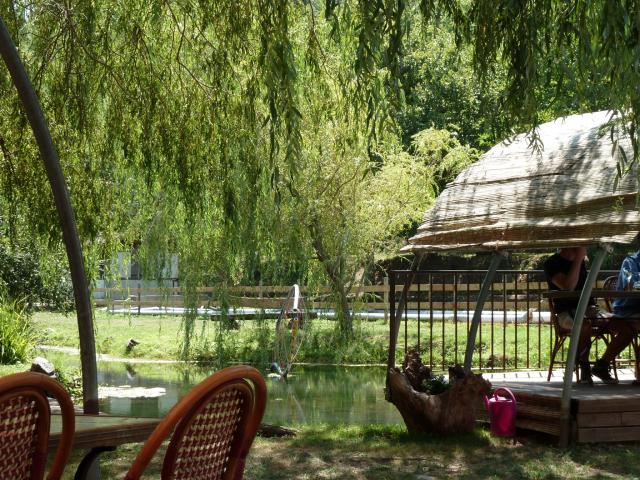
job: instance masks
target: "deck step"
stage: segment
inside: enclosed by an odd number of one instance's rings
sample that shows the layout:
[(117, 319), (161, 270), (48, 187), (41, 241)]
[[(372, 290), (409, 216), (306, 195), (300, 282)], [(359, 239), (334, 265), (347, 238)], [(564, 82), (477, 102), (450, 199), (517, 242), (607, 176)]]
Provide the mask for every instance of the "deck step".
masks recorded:
[[(571, 409), (572, 423), (572, 441), (580, 443), (634, 441), (640, 441), (640, 387), (630, 384), (633, 377), (629, 372), (625, 372), (619, 385), (605, 385), (596, 381), (593, 386), (583, 385), (574, 385), (572, 391)], [(516, 424), (518, 428), (559, 436), (561, 423), (560, 419), (562, 388), (562, 381), (547, 382), (539, 379), (525, 381), (515, 378), (507, 379), (491, 378), (493, 388), (506, 387), (511, 389), (517, 399), (517, 417)], [(482, 408), (480, 418), (487, 421), (486, 411)]]

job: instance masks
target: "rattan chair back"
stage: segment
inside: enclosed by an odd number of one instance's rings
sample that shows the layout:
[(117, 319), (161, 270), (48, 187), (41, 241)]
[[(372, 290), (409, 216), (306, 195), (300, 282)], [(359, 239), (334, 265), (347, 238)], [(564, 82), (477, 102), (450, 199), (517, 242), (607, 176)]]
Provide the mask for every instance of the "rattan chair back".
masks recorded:
[(15, 480), (42, 480), (44, 476), (47, 459), (51, 412), (47, 395), (52, 395), (59, 403), (62, 415), (62, 434), (47, 480), (56, 480), (61, 477), (71, 450), (75, 426), (74, 408), (68, 393), (58, 382), (42, 374), (31, 372), (10, 375), (0, 378), (0, 478)]
[[(610, 276), (605, 279), (603, 283), (603, 290), (617, 290), (618, 276), (615, 276)], [(606, 308), (608, 312), (612, 313), (613, 311), (612, 298), (608, 297), (604, 297), (603, 300)]]
[(261, 421), (266, 403), (266, 385), (260, 373), (252, 367), (236, 366), (220, 370), (196, 386), (176, 404), (150, 436), (135, 460), (125, 478), (129, 480), (139, 479), (160, 445), (173, 432), (163, 462), (161, 478), (174, 480), (191, 479), (207, 480), (214, 479), (242, 479), (245, 460)]
[[(554, 341), (551, 350), (547, 379), (550, 382), (554, 366), (558, 364), (564, 365), (564, 362), (559, 362), (556, 358), (566, 341), (571, 335), (571, 330), (562, 327), (559, 323), (558, 315), (555, 310), (553, 300), (549, 298), (549, 303), (550, 321), (554, 330)], [(606, 325), (599, 324), (595, 324), (591, 326), (590, 348), (597, 340), (601, 340), (608, 346), (611, 333)], [(580, 374), (579, 365), (576, 364), (575, 372), (578, 380)], [(617, 380), (617, 374), (616, 363), (614, 360), (613, 365), (614, 376)], [(609, 302), (606, 308), (610, 308)]]

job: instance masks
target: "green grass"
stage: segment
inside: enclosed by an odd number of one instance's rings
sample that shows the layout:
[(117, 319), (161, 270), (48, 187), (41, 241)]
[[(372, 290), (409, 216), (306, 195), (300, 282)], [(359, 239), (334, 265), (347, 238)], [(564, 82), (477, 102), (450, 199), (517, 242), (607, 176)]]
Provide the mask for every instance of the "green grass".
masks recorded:
[[(96, 347), (98, 352), (118, 357), (130, 357), (153, 359), (179, 359), (184, 335), (182, 318), (175, 316), (129, 316), (99, 312), (96, 316)], [(274, 319), (240, 321), (240, 330), (221, 330), (220, 322), (207, 320), (196, 320), (194, 327), (195, 337), (191, 343), (189, 360), (261, 363), (272, 361)], [(363, 323), (357, 326), (354, 341), (342, 342), (334, 321), (320, 320), (313, 321), (313, 327), (297, 359), (301, 362), (340, 363), (383, 363), (386, 358), (388, 327), (383, 322)], [(33, 319), (38, 344), (78, 348), (79, 343), (75, 317), (51, 313), (39, 312)], [(128, 355), (125, 348), (129, 338), (133, 338), (141, 343)]]
[(0, 376), (2, 376), (20, 372), (26, 371), (30, 369), (31, 365), (26, 363), (18, 363), (13, 365), (0, 365)]
[[(553, 441), (546, 437), (523, 437), (514, 445), (510, 440), (491, 438), (486, 430), (478, 429), (467, 435), (446, 438), (435, 436), (412, 437), (400, 426), (369, 425), (365, 426), (336, 426), (302, 427), (297, 437), (277, 439), (256, 439), (249, 456), (245, 476), (246, 480), (311, 479), (365, 479), (369, 480), (396, 479), (552, 479), (632, 479), (640, 477), (640, 444), (579, 445), (565, 450), (555, 447)], [(102, 455), (103, 478), (122, 478), (141, 445), (126, 445), (115, 452)], [(156, 456), (145, 478), (158, 478), (162, 457)], [(70, 479), (80, 457), (77, 453), (67, 468), (65, 479)]]
[[(181, 316), (151, 316), (123, 315), (98, 312), (96, 316), (96, 344), (98, 352), (118, 357), (131, 357), (153, 359), (180, 359), (183, 335)], [(194, 334), (188, 359), (197, 361), (267, 363), (272, 361), (274, 319), (240, 321), (239, 330), (221, 330), (220, 321), (195, 320)], [(382, 320), (356, 322), (354, 338), (350, 343), (342, 340), (333, 320), (316, 319), (296, 361), (314, 363), (386, 364), (389, 333), (389, 326)], [(485, 322), (477, 336), (474, 363), (477, 368), (481, 359), (483, 369), (502, 368), (503, 364), (509, 369), (520, 368), (545, 369), (549, 362), (550, 326), (533, 324), (527, 337), (526, 325), (503, 325), (496, 322), (493, 327)], [(420, 342), (426, 364), (431, 360), (437, 368), (463, 362), (467, 333), (466, 322), (435, 322), (431, 325), (424, 321), (420, 324), (421, 335)], [(77, 348), (79, 343), (75, 317), (41, 312), (34, 315), (33, 324), (38, 344), (73, 347)], [(414, 346), (418, 344), (418, 325), (416, 320), (408, 320), (406, 338), (403, 324), (400, 331), (397, 361), (402, 362), (405, 345)], [(125, 348), (129, 337), (141, 342), (130, 354)], [(430, 337), (434, 349), (427, 350)], [(598, 353), (603, 352), (603, 345), (598, 345)]]

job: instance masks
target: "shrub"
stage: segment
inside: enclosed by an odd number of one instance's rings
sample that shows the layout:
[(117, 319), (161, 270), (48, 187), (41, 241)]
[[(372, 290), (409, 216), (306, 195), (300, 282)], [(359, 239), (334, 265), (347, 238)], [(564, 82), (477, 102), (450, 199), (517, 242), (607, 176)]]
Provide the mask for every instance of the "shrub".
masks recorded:
[(424, 392), (433, 395), (439, 394), (444, 392), (449, 389), (451, 385), (447, 379), (442, 375), (440, 375), (424, 380), (422, 386)]
[(41, 306), (60, 311), (68, 311), (72, 309), (74, 304), (72, 285), (65, 265), (60, 262), (54, 262), (43, 267), (37, 259), (37, 255), (17, 249), (10, 249), (0, 242), (0, 287), (9, 299), (23, 303), (27, 310), (31, 310), (36, 304)]
[(14, 364), (26, 361), (29, 352), (33, 343), (33, 338), (30, 325), (29, 318), (23, 309), (19, 307), (17, 302), (8, 303), (0, 300), (0, 364)]
[(82, 376), (80, 368), (56, 368), (57, 380), (61, 383), (70, 395), (74, 403), (78, 404), (82, 403), (83, 394), (82, 383)]

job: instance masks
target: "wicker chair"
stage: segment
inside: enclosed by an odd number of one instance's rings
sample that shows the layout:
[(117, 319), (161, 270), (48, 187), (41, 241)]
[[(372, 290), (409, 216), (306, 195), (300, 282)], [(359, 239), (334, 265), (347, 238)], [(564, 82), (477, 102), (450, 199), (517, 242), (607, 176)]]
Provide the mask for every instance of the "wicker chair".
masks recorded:
[(187, 479), (239, 479), (243, 477), (245, 459), (258, 429), (266, 404), (266, 385), (260, 373), (254, 368), (243, 366), (234, 366), (220, 370), (196, 386), (176, 404), (154, 431), (146, 442), (127, 473), (125, 480), (138, 480), (164, 440), (173, 432), (172, 436), (164, 457), (161, 478), (174, 480)]
[[(617, 290), (618, 275), (615, 276), (610, 276), (605, 279), (603, 283), (603, 290)], [(604, 297), (603, 300), (606, 308), (608, 312), (613, 313), (613, 308), (612, 299), (608, 297)]]
[[(554, 330), (554, 343), (551, 352), (547, 380), (550, 381), (554, 365), (559, 364), (565, 364), (562, 362), (556, 362), (556, 357), (565, 342), (571, 335), (571, 330), (563, 328), (559, 325), (557, 314), (554, 307), (553, 300), (549, 299), (549, 304), (550, 320)], [(609, 343), (608, 336), (610, 333), (606, 327), (601, 325), (592, 325), (591, 340), (591, 346), (597, 341), (602, 340), (607, 347)], [(580, 379), (580, 371), (579, 366), (576, 362), (575, 374), (578, 382)], [(615, 362), (613, 362), (614, 377), (617, 379), (617, 371)]]
[[(635, 379), (634, 384), (640, 384), (640, 343), (637, 333), (633, 338), (631, 345), (634, 352), (635, 363), (634, 361)], [(606, 278), (603, 283), (603, 290), (617, 290), (618, 276), (614, 275)], [(604, 297), (603, 300), (607, 309), (611, 313), (613, 313), (613, 303), (612, 299), (608, 297)], [(636, 320), (631, 322), (633, 326), (637, 331), (640, 326), (640, 321)]]
[(62, 415), (62, 435), (54, 458), (47, 476), (47, 480), (57, 480), (61, 477), (71, 449), (75, 427), (74, 407), (68, 394), (61, 384), (43, 374), (32, 372), (27, 372), (10, 375), (0, 378), (0, 478), (15, 480), (42, 480), (44, 476), (47, 459), (50, 424), (50, 407), (47, 395), (55, 396), (60, 406)]

